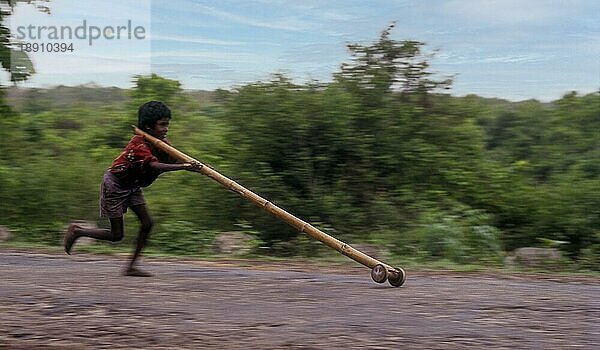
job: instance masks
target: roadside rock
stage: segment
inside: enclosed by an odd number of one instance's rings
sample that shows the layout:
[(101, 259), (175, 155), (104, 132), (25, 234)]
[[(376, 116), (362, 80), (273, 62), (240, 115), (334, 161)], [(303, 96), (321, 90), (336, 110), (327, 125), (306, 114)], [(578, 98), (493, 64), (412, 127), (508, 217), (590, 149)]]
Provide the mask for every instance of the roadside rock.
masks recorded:
[[(522, 247), (524, 248), (519, 248), (514, 251), (513, 256), (514, 258), (512, 262), (522, 266), (529, 267), (539, 267), (560, 262), (562, 258), (562, 253), (557, 249), (549, 248)], [(510, 256), (507, 261), (511, 261)]]
[(516, 261), (515, 256), (511, 255), (507, 256), (503, 259), (504, 267), (508, 268), (512, 268), (516, 267)]
[(231, 255), (238, 255), (246, 253), (251, 249), (251, 245), (252, 237), (249, 235), (241, 232), (237, 232), (225, 232), (218, 235), (214, 238), (213, 243), (213, 248), (214, 252), (218, 254)]
[(12, 237), (12, 233), (11, 232), (8, 228), (4, 226), (0, 226), (0, 242), (4, 242), (8, 241)]

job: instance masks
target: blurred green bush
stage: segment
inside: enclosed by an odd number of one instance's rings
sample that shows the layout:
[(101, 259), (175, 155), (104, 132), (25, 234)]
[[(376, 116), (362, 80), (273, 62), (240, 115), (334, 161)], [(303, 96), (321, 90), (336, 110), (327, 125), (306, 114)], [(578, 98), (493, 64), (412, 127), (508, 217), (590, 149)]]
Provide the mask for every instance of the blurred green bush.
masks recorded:
[[(541, 245), (543, 240), (564, 241), (560, 248), (583, 268), (598, 269), (600, 213), (600, 94), (580, 96), (572, 92), (549, 104), (536, 101), (511, 102), (474, 96), (454, 97), (439, 92), (452, 82), (447, 79), (434, 79), (426, 64), (431, 57), (420, 42), (391, 40), (389, 30), (370, 46), (352, 45), (353, 61), (343, 65), (331, 83), (296, 84), (279, 74), (270, 81), (247, 84), (230, 91), (184, 92), (178, 82), (156, 76), (136, 77), (136, 88), (126, 91), (84, 87), (47, 89), (41, 95), (19, 90), (6, 99), (14, 111), (1, 110), (0, 129), (0, 224), (15, 229), (17, 239), (59, 245), (62, 226), (73, 219), (97, 220), (100, 177), (132, 135), (129, 125), (135, 122), (135, 110), (140, 102), (161, 97), (173, 108), (173, 118), (169, 137), (174, 146), (214, 166), (217, 170), (301, 218), (318, 224), (339, 239), (355, 242), (374, 242), (388, 247), (394, 254), (467, 263), (499, 262), (504, 252), (518, 247)], [(150, 242), (154, 248), (174, 253), (206, 253), (216, 232), (235, 230), (238, 222), (250, 222), (264, 252), (314, 256), (322, 253), (320, 245), (298, 236), (296, 231), (207, 179), (187, 172), (165, 174), (144, 193), (158, 224)], [(45, 103), (34, 110), (24, 108), (43, 96)], [(128, 240), (135, 236), (128, 225)], [(72, 98), (79, 92), (87, 98)], [(60, 103), (68, 95), (69, 104)]]

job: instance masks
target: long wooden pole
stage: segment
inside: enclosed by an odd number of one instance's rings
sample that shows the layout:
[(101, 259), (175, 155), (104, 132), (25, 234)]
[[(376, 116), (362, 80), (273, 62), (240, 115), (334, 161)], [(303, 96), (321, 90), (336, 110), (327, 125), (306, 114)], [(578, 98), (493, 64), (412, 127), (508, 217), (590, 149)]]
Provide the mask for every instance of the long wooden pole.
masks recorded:
[(136, 134), (143, 136), (149, 142), (155, 147), (184, 163), (197, 162), (199, 167), (196, 171), (214, 180), (223, 186), (255, 204), (276, 217), (292, 226), (301, 232), (305, 233), (354, 260), (372, 269), (377, 266), (385, 268), (388, 273), (395, 274), (402, 273), (402, 283), (404, 280), (404, 271), (383, 263), (372, 257), (329, 235), (318, 229), (251, 191), (194, 158), (180, 151), (157, 138), (143, 131), (137, 127), (133, 126)]

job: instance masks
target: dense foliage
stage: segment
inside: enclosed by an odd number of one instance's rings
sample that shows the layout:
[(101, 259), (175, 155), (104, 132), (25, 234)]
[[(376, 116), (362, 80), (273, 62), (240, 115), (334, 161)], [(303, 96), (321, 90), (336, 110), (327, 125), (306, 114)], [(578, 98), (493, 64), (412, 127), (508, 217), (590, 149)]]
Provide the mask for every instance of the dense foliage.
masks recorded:
[(16, 48), (11, 41), (11, 34), (10, 29), (7, 25), (7, 20), (9, 16), (13, 14), (14, 7), (21, 3), (26, 3), (34, 6), (39, 10), (43, 12), (50, 13), (50, 8), (45, 4), (50, 0), (0, 0), (0, 66), (3, 70), (7, 71), (11, 82), (21, 82), (27, 80), (35, 71), (32, 63), (27, 53)]
[[(533, 100), (516, 103), (474, 96), (454, 97), (442, 93), (452, 80), (437, 77), (429, 71), (430, 56), (421, 42), (391, 40), (388, 28), (371, 46), (349, 45), (352, 60), (342, 66), (331, 83), (295, 84), (279, 74), (270, 81), (248, 84), (231, 91), (220, 90), (202, 97), (182, 90), (179, 82), (153, 75), (136, 77), (136, 88), (129, 91), (93, 87), (16, 90), (7, 97), (15, 112), (2, 109), (0, 132), (0, 224), (15, 228), (21, 238), (58, 243), (61, 227), (72, 219), (96, 220), (100, 176), (130, 138), (137, 104), (150, 99), (162, 99), (172, 107), (174, 117), (169, 137), (173, 144), (293, 213), (336, 236), (352, 242), (374, 242), (385, 246), (396, 254), (430, 259), (445, 258), (461, 263), (499, 260), (504, 252), (522, 246), (556, 245), (573, 259), (598, 268), (600, 247), (600, 94), (569, 94), (549, 104)], [(167, 174), (144, 192), (162, 232), (156, 232), (157, 241), (172, 251), (190, 251), (182, 245), (199, 244), (207, 239), (189, 237), (242, 228), (255, 233), (264, 247), (276, 247), (282, 242), (296, 242), (285, 247), (293, 250), (302, 244), (295, 231), (205, 178), (184, 172)]]

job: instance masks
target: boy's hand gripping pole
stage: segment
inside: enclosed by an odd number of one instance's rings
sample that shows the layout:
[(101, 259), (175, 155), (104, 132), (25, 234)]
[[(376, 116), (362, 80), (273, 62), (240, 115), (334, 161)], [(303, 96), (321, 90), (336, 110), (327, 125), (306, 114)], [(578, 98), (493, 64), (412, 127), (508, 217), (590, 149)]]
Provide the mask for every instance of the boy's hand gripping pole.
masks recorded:
[(405, 281), (406, 275), (403, 269), (390, 266), (371, 257), (343, 242), (325, 233), (249, 190), (201, 162), (143, 131), (137, 127), (133, 126), (135, 133), (142, 136), (155, 147), (184, 163), (197, 163), (193, 170), (202, 174), (214, 180), (223, 186), (255, 204), (276, 217), (292, 226), (301, 232), (305, 233), (354, 260), (372, 269), (371, 274), (372, 279), (378, 283), (382, 283), (388, 280), (391, 285), (397, 287), (401, 286)]

